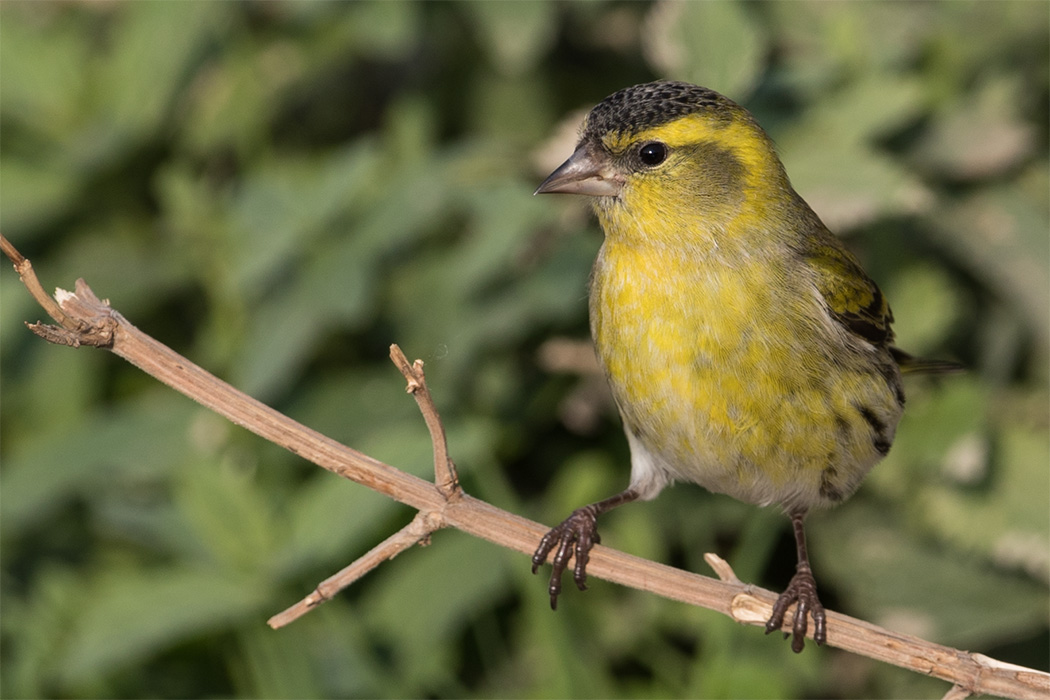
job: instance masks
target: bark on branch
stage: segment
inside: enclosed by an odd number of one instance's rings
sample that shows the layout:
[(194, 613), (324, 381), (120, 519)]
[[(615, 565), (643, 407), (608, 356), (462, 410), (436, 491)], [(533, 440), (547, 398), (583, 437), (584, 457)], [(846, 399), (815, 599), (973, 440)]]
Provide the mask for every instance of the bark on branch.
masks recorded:
[[(10, 258), (28, 291), (58, 325), (27, 324), (31, 330), (50, 342), (77, 347), (85, 344), (106, 348), (167, 385), (235, 423), (321, 467), (416, 509), (418, 513), (411, 523), (347, 567), (323, 582), (308, 597), (270, 619), (269, 624), (276, 629), (303, 615), (375, 567), (413, 545), (426, 540), (435, 529), (451, 527), (529, 556), (548, 528), (471, 497), (461, 489), (445, 441), (444, 430), (426, 384), (421, 360), (411, 364), (396, 345), (391, 348), (392, 359), (403, 375), (424, 416), (434, 447), (435, 482), (431, 483), (383, 463), (300, 424), (230, 386), (134, 327), (105, 301), (99, 299), (82, 279), (77, 280), (74, 293), (58, 289), (53, 299), (44, 292), (29, 262), (0, 234), (0, 248)], [(883, 629), (867, 622), (828, 611), (827, 642), (831, 646), (951, 682), (945, 697), (961, 698), (971, 694), (988, 694), (1025, 700), (1050, 699), (1050, 674), (1014, 665)], [(739, 581), (727, 563), (711, 553), (704, 557), (720, 579), (697, 575), (598, 545), (590, 554), (589, 575), (725, 614), (738, 622), (763, 627), (777, 594)], [(784, 630), (791, 630), (792, 616), (784, 620)]]

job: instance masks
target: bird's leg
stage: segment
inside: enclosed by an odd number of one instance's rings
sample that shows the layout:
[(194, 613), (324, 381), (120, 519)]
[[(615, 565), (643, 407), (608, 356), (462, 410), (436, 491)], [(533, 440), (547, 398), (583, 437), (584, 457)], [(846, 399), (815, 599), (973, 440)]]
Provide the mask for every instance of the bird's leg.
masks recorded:
[(600, 541), (596, 525), (597, 516), (609, 510), (637, 499), (639, 495), (635, 490), (630, 488), (618, 494), (602, 501), (585, 506), (576, 510), (560, 524), (548, 532), (541, 540), (532, 558), (532, 572), (536, 573), (538, 569), (546, 560), (549, 553), (557, 547), (552, 560), (552, 573), (549, 585), (549, 591), (552, 609), (556, 609), (558, 597), (561, 591), (561, 581), (562, 575), (573, 555), (576, 560), (573, 573), (574, 580), (579, 590), (586, 590), (586, 568), (591, 548)]
[[(816, 583), (809, 563), (804, 530), (805, 511), (797, 511), (791, 514), (793, 529), (797, 547), (798, 562), (795, 574), (787, 587), (774, 604), (771, 615), (766, 625), (766, 634), (781, 628), (786, 611), (792, 603), (797, 603), (792, 629), (792, 649), (796, 654), (802, 651), (808, 626), (807, 614), (813, 617), (814, 629), (813, 639), (819, 646), (826, 642), (826, 617), (825, 610), (818, 597)], [(785, 639), (790, 635), (785, 632)]]

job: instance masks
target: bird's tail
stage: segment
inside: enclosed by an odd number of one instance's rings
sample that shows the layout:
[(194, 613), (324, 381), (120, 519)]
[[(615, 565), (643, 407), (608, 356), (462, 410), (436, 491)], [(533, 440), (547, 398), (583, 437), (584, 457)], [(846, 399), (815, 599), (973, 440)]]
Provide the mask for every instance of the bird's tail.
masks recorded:
[(895, 347), (891, 347), (890, 352), (904, 374), (922, 373), (927, 374), (949, 374), (965, 371), (965, 367), (958, 363), (948, 361), (924, 359), (915, 357)]

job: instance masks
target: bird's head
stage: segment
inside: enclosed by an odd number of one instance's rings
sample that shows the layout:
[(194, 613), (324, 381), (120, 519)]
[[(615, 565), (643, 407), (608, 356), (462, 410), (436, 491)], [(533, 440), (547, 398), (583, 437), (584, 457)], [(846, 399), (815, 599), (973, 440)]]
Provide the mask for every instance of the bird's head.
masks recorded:
[(753, 204), (764, 204), (748, 194), (761, 192), (766, 199), (791, 190), (771, 141), (747, 110), (713, 90), (681, 82), (661, 81), (622, 89), (599, 103), (586, 117), (576, 151), (539, 186), (535, 193), (566, 193), (592, 196), (603, 226), (607, 218), (623, 215), (650, 221), (705, 218), (715, 224), (722, 214), (736, 216)]

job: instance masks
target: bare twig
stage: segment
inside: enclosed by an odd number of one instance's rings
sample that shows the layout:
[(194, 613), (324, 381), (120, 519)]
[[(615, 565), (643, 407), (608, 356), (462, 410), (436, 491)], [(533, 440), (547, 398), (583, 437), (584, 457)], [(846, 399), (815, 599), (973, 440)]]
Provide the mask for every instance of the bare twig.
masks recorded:
[(704, 553), (704, 561), (711, 567), (722, 581), (725, 582), (737, 584), (741, 583), (740, 579), (736, 576), (729, 564), (725, 560), (713, 553)]
[[(76, 322), (68, 317), (57, 302), (44, 290), (33, 270), (31, 262), (19, 253), (6, 237), (0, 235), (0, 249), (11, 261), (22, 282), (33, 298), (37, 301), (50, 317), (64, 326), (76, 328)], [(48, 342), (57, 342), (52, 340)], [(28, 324), (32, 328), (32, 324)]]
[(942, 700), (965, 700), (972, 695), (971, 691), (958, 685), (953, 685), (942, 698)]
[(406, 549), (420, 543), (427, 543), (432, 532), (444, 526), (440, 518), (431, 513), (419, 512), (410, 523), (375, 547), (351, 564), (319, 584), (315, 590), (301, 601), (269, 619), (267, 624), (275, 630), (292, 622), (335, 595), (384, 562), (392, 559)]
[[(241, 426), (326, 469), (415, 508), (420, 513), (410, 525), (319, 586), (313, 594), (269, 621), (275, 627), (295, 619), (374, 567), (425, 538), (437, 528), (447, 526), (529, 555), (548, 528), (468, 496), (459, 488), (444, 442), (444, 432), (425, 385), (421, 363), (409, 364), (401, 352), (392, 353), (425, 417), (434, 443), (435, 467), (440, 487), (382, 463), (303, 426), (228, 385), (132, 326), (105, 302), (98, 299), (83, 280), (78, 280), (75, 294), (56, 292), (57, 305), (40, 302), (60, 327), (38, 326), (33, 330), (49, 340), (69, 345), (90, 344), (105, 347), (173, 388)], [(828, 612), (827, 644), (945, 680), (960, 688), (957, 693), (989, 694), (1026, 700), (1050, 697), (1050, 674), (1014, 665), (893, 632), (844, 615)], [(722, 580), (716, 580), (645, 560), (599, 545), (592, 551), (588, 571), (592, 576), (726, 614), (741, 623), (763, 626), (769, 617), (775, 593), (741, 583), (727, 563), (712, 555), (705, 558)], [(35, 299), (41, 288), (28, 262), (0, 235), (0, 243)], [(789, 614), (783, 625), (789, 630), (793, 621)]]
[(455, 466), (449, 456), (444, 428), (437, 411), (426, 383), (422, 360), (417, 359), (411, 365), (398, 345), (394, 344), (390, 348), (390, 356), (392, 360), (408, 381), (406, 391), (412, 394), (418, 404), (431, 437), (434, 456), (435, 482), (442, 494), (449, 498), (457, 496), (461, 493)]
[[(268, 624), (275, 629), (285, 626), (329, 599), (383, 562), (393, 558), (409, 547), (421, 542), (428, 543), (432, 532), (446, 526), (442, 510), (421, 510), (409, 524), (351, 564), (319, 584), (313, 592), (301, 601), (269, 619)], [(406, 391), (414, 396), (430, 433), (434, 456), (435, 482), (442, 496), (449, 502), (463, 495), (453, 462), (449, 457), (445, 432), (425, 380), (422, 359), (411, 363), (397, 344), (390, 347), (390, 357), (408, 381)]]

